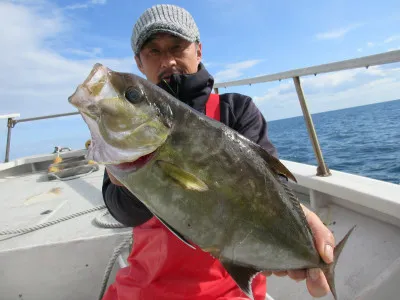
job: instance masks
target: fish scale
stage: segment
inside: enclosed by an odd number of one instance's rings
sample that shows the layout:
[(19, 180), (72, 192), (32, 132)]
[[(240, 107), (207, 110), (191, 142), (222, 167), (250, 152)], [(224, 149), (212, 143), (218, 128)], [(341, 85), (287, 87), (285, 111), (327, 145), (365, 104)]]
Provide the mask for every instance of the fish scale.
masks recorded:
[[(69, 102), (79, 110), (91, 133), (93, 142), (88, 151), (89, 158), (107, 165), (108, 171), (134, 195), (174, 234), (190, 248), (193, 244), (217, 258), (242, 290), (252, 299), (251, 284), (254, 277), (261, 271), (290, 270), (310, 268), (321, 268), (327, 279), (333, 295), (337, 299), (334, 281), (334, 270), (340, 254), (353, 228), (346, 235), (334, 249), (334, 262), (326, 265), (314, 246), (314, 238), (299, 201), (282, 177), (296, 181), (292, 173), (278, 160), (258, 145), (227, 126), (200, 113), (148, 81), (133, 74), (116, 72), (96, 63), (88, 77), (69, 98)], [(125, 138), (119, 134), (117, 124), (123, 124)], [(149, 158), (138, 163), (143, 155)], [(150, 124), (152, 131), (146, 130)]]

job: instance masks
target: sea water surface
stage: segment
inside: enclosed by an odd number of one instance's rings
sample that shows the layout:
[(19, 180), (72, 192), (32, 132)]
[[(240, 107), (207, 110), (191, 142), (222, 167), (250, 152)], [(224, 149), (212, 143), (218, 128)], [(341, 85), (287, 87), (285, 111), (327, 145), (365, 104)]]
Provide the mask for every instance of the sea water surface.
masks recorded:
[[(393, 183), (400, 184), (400, 100), (391, 101), (327, 112), (312, 115), (313, 120), (324, 158), (327, 165), (331, 169), (364, 176)], [(317, 163), (305, 123), (303, 116), (268, 122), (269, 137), (278, 150), (281, 159), (303, 163), (317, 165)]]
[[(325, 160), (330, 169), (347, 172), (394, 183), (400, 184), (400, 100), (387, 102), (315, 114), (312, 115), (313, 120)], [(69, 147), (73, 149), (82, 149), (90, 136), (87, 126), (79, 115), (76, 116), (22, 123), (17, 124), (12, 130), (10, 160), (33, 155), (53, 153), (54, 146)], [(268, 122), (268, 133), (271, 140), (278, 150), (280, 158), (302, 163), (317, 165), (314, 154), (303, 116)], [(6, 126), (4, 122), (0, 132), (0, 161), (4, 161), (6, 138)]]

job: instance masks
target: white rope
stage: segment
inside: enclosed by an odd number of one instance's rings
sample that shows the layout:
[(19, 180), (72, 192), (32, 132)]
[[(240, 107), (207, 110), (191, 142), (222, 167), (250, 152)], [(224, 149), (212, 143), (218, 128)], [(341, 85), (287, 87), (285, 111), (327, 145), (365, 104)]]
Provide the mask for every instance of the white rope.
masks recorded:
[[(107, 207), (105, 205), (101, 205), (96, 207), (79, 212), (51, 221), (33, 226), (19, 229), (9, 230), (0, 231), (0, 235), (6, 235), (23, 234), (31, 232), (45, 228), (83, 215), (96, 211), (105, 209)], [(122, 249), (133, 242), (131, 232), (128, 237), (124, 239), (122, 243), (115, 248), (106, 268), (103, 278), (101, 290), (100, 294), (99, 299), (102, 299), (113, 267), (117, 258), (120, 256)], [(108, 222), (101, 219), (109, 213), (107, 209), (106, 211), (99, 214), (94, 218), (94, 222), (100, 227), (105, 228), (124, 228), (127, 227), (118, 222)]]
[[(59, 218), (55, 220), (43, 223), (28, 227), (10, 230), (6, 230), (0, 231), (0, 235), (14, 235), (23, 234), (31, 232), (55, 225), (62, 222), (96, 211), (105, 209), (106, 207), (104, 204), (99, 206), (95, 207), (82, 211), (63, 217)], [(120, 255), (122, 249), (133, 242), (132, 234), (130, 233), (128, 237), (124, 239), (122, 243), (115, 248), (106, 268), (103, 278), (99, 299), (101, 300), (105, 292), (110, 275), (113, 268), (116, 260)], [(125, 228), (126, 226), (118, 222), (111, 222), (102, 220), (104, 217), (109, 214), (109, 210), (107, 210), (97, 215), (93, 220), (96, 225), (102, 228)], [(58, 180), (63, 181), (71, 180), (88, 175), (95, 171), (93, 167), (90, 171), (84, 174), (80, 174), (66, 178), (61, 178), (54, 174), (50, 175)]]
[(106, 211), (99, 214), (95, 217), (94, 221), (99, 227), (106, 228), (126, 228), (126, 226), (118, 222), (108, 222), (101, 219), (110, 213), (109, 212), (107, 209)]
[[(38, 230), (50, 226), (90, 213), (96, 211), (106, 209), (105, 205), (101, 205), (96, 207), (72, 214), (55, 220), (29, 227), (18, 229), (12, 230), (8, 230), (0, 231), (0, 235), (4, 235), (23, 234)], [(110, 275), (116, 261), (124, 248), (133, 243), (132, 233), (130, 232), (128, 237), (125, 238), (114, 250), (105, 270), (102, 282), (100, 294), (98, 299), (100, 300), (103, 298), (108, 282)], [(106, 211), (99, 214), (94, 218), (94, 222), (100, 227), (105, 228), (124, 228), (127, 227), (118, 222), (108, 222), (101, 219), (109, 213), (107, 209)], [(267, 294), (266, 297), (267, 300), (274, 300), (271, 296)]]
[(51, 221), (33, 226), (29, 227), (11, 230), (8, 230), (0, 231), (0, 235), (8, 235), (19, 234), (23, 234), (35, 231), (50, 226), (78, 217), (92, 212), (100, 210), (105, 209), (105, 204), (100, 206), (95, 207), (82, 211)]
[(115, 248), (106, 268), (103, 278), (100, 294), (98, 299), (100, 300), (102, 299), (106, 289), (109, 278), (109, 277), (114, 266), (115, 262), (120, 255), (122, 249), (129, 245), (133, 242), (132, 233), (130, 233), (128, 237), (127, 237)]
[(268, 293), (266, 296), (266, 300), (274, 300)]

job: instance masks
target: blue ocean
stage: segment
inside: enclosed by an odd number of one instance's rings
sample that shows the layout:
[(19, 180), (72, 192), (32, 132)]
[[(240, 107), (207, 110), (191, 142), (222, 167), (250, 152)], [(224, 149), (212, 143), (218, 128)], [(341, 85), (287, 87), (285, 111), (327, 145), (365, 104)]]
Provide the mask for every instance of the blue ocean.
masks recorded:
[[(324, 158), (327, 165), (331, 169), (364, 176), (393, 183), (400, 184), (400, 100), (392, 101), (320, 113), (312, 115), (313, 120)], [(268, 122), (270, 139), (277, 148), (280, 158), (306, 164), (318, 165), (317, 163), (305, 123), (303, 116)]]
[[(400, 184), (400, 100), (392, 101), (315, 114), (312, 115), (324, 158), (330, 169), (347, 172), (394, 183)], [(90, 136), (86, 125), (80, 116), (74, 116), (17, 124), (13, 130), (11, 145), (10, 159), (45, 153), (52, 153), (54, 146), (69, 147), (73, 149), (82, 149)], [(278, 150), (280, 158), (302, 163), (317, 165), (303, 116), (291, 118), (268, 122), (269, 137)], [(4, 124), (0, 134), (0, 161), (4, 159), (6, 139), (6, 125)]]

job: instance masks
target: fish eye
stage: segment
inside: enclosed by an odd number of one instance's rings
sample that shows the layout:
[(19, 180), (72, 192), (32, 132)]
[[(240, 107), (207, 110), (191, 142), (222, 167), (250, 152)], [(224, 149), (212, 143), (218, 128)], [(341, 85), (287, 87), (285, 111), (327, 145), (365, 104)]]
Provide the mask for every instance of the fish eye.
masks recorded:
[(143, 98), (143, 94), (141, 90), (137, 88), (132, 87), (128, 87), (126, 91), (125, 92), (125, 96), (127, 100), (133, 104), (137, 104), (141, 102)]

